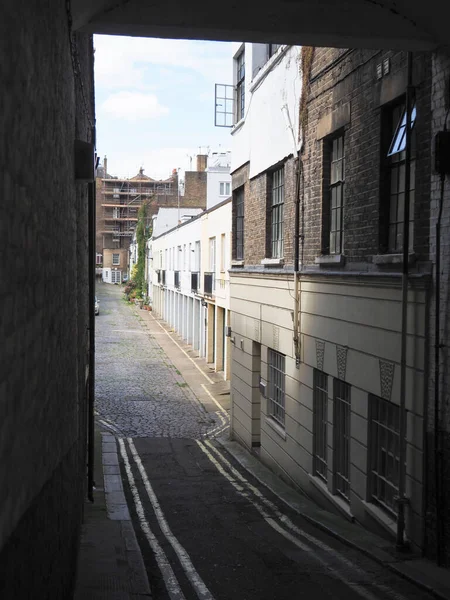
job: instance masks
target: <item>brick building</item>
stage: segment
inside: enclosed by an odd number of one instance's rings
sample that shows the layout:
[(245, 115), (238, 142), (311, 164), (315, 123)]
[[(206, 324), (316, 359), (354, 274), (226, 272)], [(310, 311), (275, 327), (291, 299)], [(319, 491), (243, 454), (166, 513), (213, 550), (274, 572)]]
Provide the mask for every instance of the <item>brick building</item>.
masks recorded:
[(149, 207), (148, 214), (149, 218), (158, 212), (159, 207), (181, 207), (206, 208), (206, 157), (200, 154), (197, 158), (198, 171), (185, 172), (185, 195), (179, 195), (177, 169), (173, 170), (171, 177), (165, 180), (155, 180), (145, 174), (142, 167), (137, 175), (129, 179), (120, 179), (108, 174), (106, 157), (96, 179), (96, 238), (97, 260), (98, 266), (102, 265), (102, 255), (104, 249), (121, 249), (128, 250), (136, 227), (139, 207), (146, 202)]
[[(444, 86), (432, 81), (432, 54), (414, 53), (412, 70), (414, 96), (410, 183), (410, 231), (405, 368), (405, 413), (401, 412), (402, 316), (402, 228), (405, 182), (405, 153), (402, 139), (407, 77), (406, 52), (282, 47), (265, 53), (259, 44), (235, 45), (237, 121), (232, 130), (233, 258), (230, 275), (233, 340), (235, 344), (232, 360), (232, 435), (249, 448), (257, 446), (262, 459), (325, 506), (366, 525), (396, 543), (400, 453), (399, 420), (403, 413), (406, 426), (405, 466), (406, 540), (433, 556), (436, 544), (430, 523), (445, 525), (445, 515), (433, 507), (434, 488), (427, 473), (436, 461), (430, 417), (433, 385), (429, 376), (433, 341), (427, 334), (432, 322), (433, 252), (430, 213), (430, 189), (436, 197), (440, 186), (432, 183), (431, 125), (442, 127)], [(439, 457), (448, 451), (448, 419), (441, 396)], [(303, 89), (290, 100), (289, 89), (301, 78)], [(299, 236), (297, 276), (295, 275), (295, 235)], [(298, 233), (295, 228), (295, 206), (298, 189)], [(239, 79), (243, 61), (250, 76)], [(445, 555), (445, 536), (441, 537), (441, 555)], [(443, 310), (442, 331), (449, 315)], [(285, 123), (276, 122), (285, 111)], [(300, 131), (303, 151), (298, 152)], [(432, 89), (439, 100), (432, 103)], [(445, 470), (444, 459), (438, 468)]]

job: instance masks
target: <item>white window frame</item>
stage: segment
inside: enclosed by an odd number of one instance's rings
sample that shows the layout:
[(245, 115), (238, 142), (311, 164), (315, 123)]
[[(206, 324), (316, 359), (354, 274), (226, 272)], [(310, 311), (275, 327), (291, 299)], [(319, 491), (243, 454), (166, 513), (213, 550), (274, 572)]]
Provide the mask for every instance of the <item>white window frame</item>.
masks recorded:
[(285, 428), (285, 355), (282, 354), (268, 347), (268, 399), (267, 406), (268, 416), (276, 422), (280, 427)]
[(229, 197), (231, 192), (231, 183), (229, 182), (220, 182), (219, 187), (219, 195), (225, 197)]
[(119, 266), (120, 264), (120, 253), (113, 253), (112, 256), (112, 265), (115, 266)]

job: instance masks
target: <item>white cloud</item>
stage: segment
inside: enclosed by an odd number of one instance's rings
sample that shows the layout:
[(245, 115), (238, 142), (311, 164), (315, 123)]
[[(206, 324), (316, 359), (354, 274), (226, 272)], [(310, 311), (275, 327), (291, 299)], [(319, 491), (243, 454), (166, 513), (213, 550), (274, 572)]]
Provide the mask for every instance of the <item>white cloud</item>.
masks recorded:
[(113, 118), (122, 119), (129, 121), (135, 121), (143, 119), (152, 119), (168, 114), (169, 109), (159, 103), (157, 98), (154, 94), (148, 93), (124, 91), (120, 91), (109, 96), (100, 108), (102, 112)]
[(189, 69), (201, 74), (210, 82), (231, 83), (231, 73), (232, 65), (230, 43), (207, 43), (199, 41), (185, 40), (176, 40), (149, 38), (133, 38), (118, 36), (103, 36), (95, 35), (95, 73), (96, 85), (110, 89), (115, 88), (154, 89), (151, 83), (146, 80), (147, 71), (149, 66), (154, 65)]

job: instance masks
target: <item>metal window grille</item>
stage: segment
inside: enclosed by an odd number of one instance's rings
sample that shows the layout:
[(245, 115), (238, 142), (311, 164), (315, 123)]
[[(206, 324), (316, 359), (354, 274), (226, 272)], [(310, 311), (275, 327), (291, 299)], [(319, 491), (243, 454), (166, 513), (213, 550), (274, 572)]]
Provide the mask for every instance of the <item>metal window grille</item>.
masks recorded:
[(112, 264), (115, 265), (119, 265), (120, 263), (120, 255), (115, 253), (113, 253), (112, 258)]
[(327, 374), (314, 368), (313, 391), (313, 421), (314, 457), (314, 474), (319, 476), (327, 482), (327, 421), (328, 393), (328, 378)]
[(245, 53), (243, 50), (236, 59), (237, 63), (237, 69), (236, 92), (237, 106), (236, 121), (241, 120), (245, 115)]
[(334, 405), (334, 484), (335, 492), (348, 501), (350, 489), (350, 424), (351, 412), (350, 385), (338, 379), (334, 379), (333, 387)]
[(330, 254), (341, 254), (343, 245), (343, 219), (344, 197), (345, 164), (344, 143), (344, 137), (340, 136), (332, 141), (330, 167), (330, 235), (329, 250)]
[(268, 353), (268, 414), (283, 427), (285, 426), (285, 356), (269, 348)]
[(244, 189), (242, 188), (235, 192), (235, 258), (238, 260), (244, 260)]
[(283, 225), (284, 203), (284, 167), (273, 173), (272, 182), (271, 215), (272, 241), (272, 258), (282, 258), (284, 250), (283, 245)]
[[(390, 117), (390, 125), (393, 138), (388, 156), (388, 162), (390, 174), (389, 207), (388, 246), (388, 252), (398, 252), (403, 250), (403, 227), (405, 196), (406, 179), (405, 175), (406, 157), (405, 144), (406, 122), (405, 105), (401, 104), (393, 108)], [(415, 187), (415, 149), (416, 143), (415, 128), (413, 127), (411, 133), (411, 150), (410, 173), (410, 206), (409, 237), (410, 251), (413, 247), (414, 213)], [(415, 120), (415, 107), (414, 109), (414, 122)]]
[(400, 461), (400, 443), (399, 428), (400, 410), (398, 406), (381, 398), (372, 395), (369, 397), (370, 403), (370, 430), (369, 445), (370, 451), (370, 471), (369, 475), (370, 495), (371, 500), (396, 518), (396, 511), (395, 500), (398, 495), (398, 488)]

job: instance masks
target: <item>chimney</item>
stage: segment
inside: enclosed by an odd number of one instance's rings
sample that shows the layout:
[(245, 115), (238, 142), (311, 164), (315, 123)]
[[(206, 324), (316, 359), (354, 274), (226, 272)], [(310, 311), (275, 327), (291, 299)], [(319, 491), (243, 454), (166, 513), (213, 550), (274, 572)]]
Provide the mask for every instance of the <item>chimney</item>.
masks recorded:
[(106, 178), (107, 174), (107, 158), (105, 154), (104, 159), (103, 165), (104, 169), (104, 175)]
[(208, 155), (198, 154), (197, 157), (197, 170), (198, 172), (202, 172), (206, 171), (207, 165), (207, 163)]

